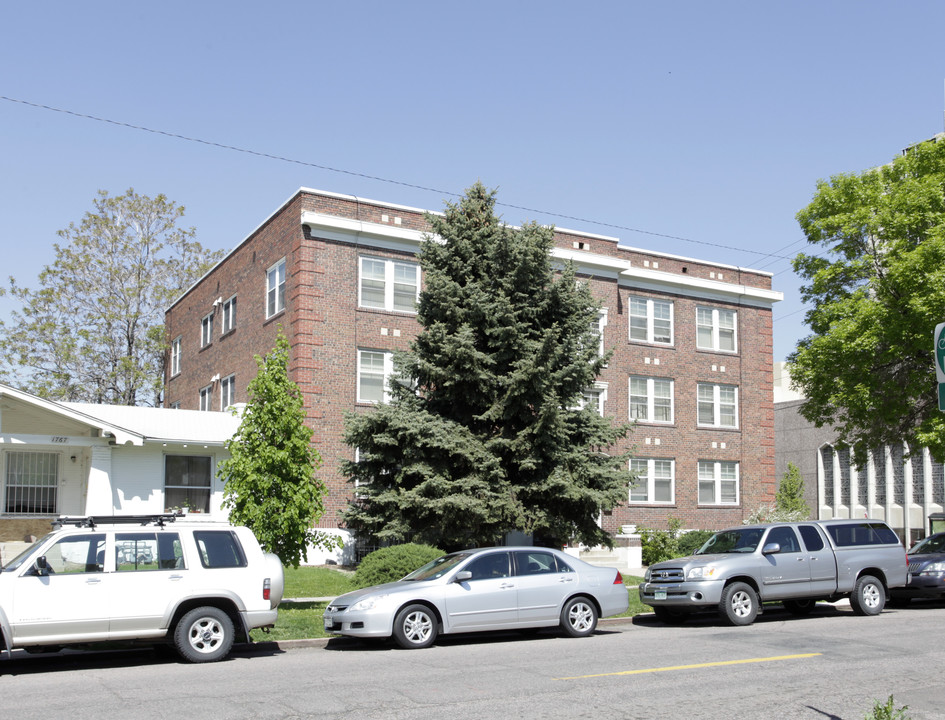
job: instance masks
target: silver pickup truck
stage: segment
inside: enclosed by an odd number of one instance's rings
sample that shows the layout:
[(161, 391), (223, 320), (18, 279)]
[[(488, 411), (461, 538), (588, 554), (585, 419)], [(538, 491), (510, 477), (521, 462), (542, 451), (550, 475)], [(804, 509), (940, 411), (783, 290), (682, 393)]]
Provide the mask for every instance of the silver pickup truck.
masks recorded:
[(741, 526), (717, 532), (692, 556), (660, 562), (649, 567), (639, 588), (640, 601), (652, 606), (657, 617), (667, 623), (682, 622), (690, 612), (716, 607), (722, 618), (733, 625), (750, 625), (762, 610), (762, 602), (780, 601), (788, 611), (798, 615), (809, 614), (817, 600), (835, 601), (848, 596), (855, 614), (876, 615), (882, 611), (890, 588), (905, 586), (908, 579), (908, 560), (904, 549), (895, 533), (882, 521), (866, 520), (828, 520)]

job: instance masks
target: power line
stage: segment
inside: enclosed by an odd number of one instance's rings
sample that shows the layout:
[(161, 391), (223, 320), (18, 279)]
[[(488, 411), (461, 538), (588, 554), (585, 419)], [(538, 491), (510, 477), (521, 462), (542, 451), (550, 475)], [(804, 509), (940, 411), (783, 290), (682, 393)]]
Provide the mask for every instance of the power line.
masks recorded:
[[(392, 179), (272, 154), (148, 127), (101, 117), (0, 95), (0, 100), (67, 115), (185, 141), (259, 157), (347, 175), (452, 197), (462, 197), (458, 193)], [(497, 202), (497, 206), (568, 220), (631, 232), (659, 238), (675, 240), (732, 251), (748, 253), (761, 256), (765, 258), (792, 259), (788, 256), (783, 256), (772, 253), (725, 245), (611, 223), (513, 204)]]

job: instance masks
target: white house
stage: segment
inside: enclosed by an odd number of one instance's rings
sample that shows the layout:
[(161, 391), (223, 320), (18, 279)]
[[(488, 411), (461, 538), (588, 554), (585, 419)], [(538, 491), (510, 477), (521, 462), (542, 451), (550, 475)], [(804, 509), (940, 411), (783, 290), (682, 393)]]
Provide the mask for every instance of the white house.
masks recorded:
[[(0, 543), (22, 543), (30, 536), (41, 536), (50, 530), (50, 520), (61, 515), (157, 514), (177, 507), (225, 518), (221, 505), (223, 484), (217, 475), (217, 465), (227, 454), (223, 443), (235, 434), (241, 418), (229, 412), (219, 412), (55, 402), (0, 384)], [(12, 547), (0, 551), (0, 560), (6, 561)]]

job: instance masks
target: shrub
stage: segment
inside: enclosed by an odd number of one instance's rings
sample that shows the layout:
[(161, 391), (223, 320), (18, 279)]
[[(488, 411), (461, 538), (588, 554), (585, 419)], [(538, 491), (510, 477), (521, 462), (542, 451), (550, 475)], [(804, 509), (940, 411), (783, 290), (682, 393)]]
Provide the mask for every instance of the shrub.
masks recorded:
[(687, 556), (691, 555), (703, 545), (707, 539), (716, 533), (712, 530), (694, 530), (680, 534), (678, 540), (678, 547), (679, 557)]
[(678, 533), (681, 523), (677, 518), (669, 518), (669, 531), (649, 529), (644, 527), (639, 529), (642, 548), (642, 561), (644, 565), (649, 565), (679, 556), (678, 551)]
[(431, 546), (413, 543), (408, 543), (379, 549), (364, 557), (356, 570), (354, 580), (356, 587), (360, 588), (383, 583), (396, 581), (430, 561), (444, 555), (443, 551)]

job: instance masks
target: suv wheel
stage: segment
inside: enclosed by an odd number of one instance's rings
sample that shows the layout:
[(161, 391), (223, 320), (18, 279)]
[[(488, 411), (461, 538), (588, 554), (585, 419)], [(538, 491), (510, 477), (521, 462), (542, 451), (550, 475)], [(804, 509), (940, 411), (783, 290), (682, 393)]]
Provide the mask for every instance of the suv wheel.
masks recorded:
[(719, 608), (721, 617), (733, 625), (739, 626), (750, 625), (755, 619), (758, 613), (759, 604), (757, 595), (751, 586), (742, 582), (736, 582), (727, 586), (723, 591)]
[(186, 613), (177, 624), (174, 634), (175, 647), (180, 655), (189, 662), (202, 663), (221, 660), (229, 654), (234, 641), (234, 627), (231, 619), (223, 610), (210, 606), (196, 608)]
[(850, 597), (850, 605), (856, 615), (877, 615), (882, 612), (886, 601), (884, 585), (875, 577), (868, 575), (863, 575), (857, 579)]

